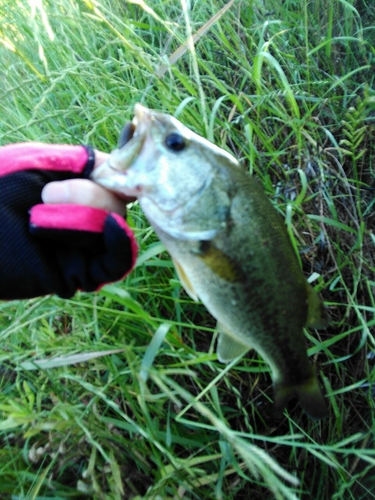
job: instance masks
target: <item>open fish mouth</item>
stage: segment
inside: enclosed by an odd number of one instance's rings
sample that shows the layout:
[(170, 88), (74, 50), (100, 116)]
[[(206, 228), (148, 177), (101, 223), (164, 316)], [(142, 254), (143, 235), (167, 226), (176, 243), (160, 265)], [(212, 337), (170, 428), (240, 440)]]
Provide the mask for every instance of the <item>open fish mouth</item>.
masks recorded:
[(127, 123), (122, 130), (120, 136), (118, 143), (118, 148), (112, 152), (107, 160), (92, 172), (90, 176), (93, 181), (114, 192), (127, 197), (139, 197), (143, 188), (149, 187), (149, 183), (146, 178), (141, 182), (134, 179), (134, 175), (129, 171), (140, 156), (149, 135), (152, 122), (157, 118), (155, 111), (150, 110), (137, 102), (134, 107), (134, 116), (131, 122)]
[(111, 153), (107, 161), (94, 170), (90, 176), (92, 180), (105, 187), (113, 191), (126, 196), (136, 196), (137, 194), (130, 189), (128, 185), (128, 176), (127, 172), (139, 156), (147, 136), (150, 122), (153, 118), (153, 114), (146, 108), (140, 104), (136, 104), (134, 110), (134, 116), (133, 120), (125, 125), (120, 135), (118, 144), (118, 148)]
[(118, 149), (120, 149), (126, 145), (130, 140), (143, 133), (144, 133), (148, 126), (149, 121), (152, 120), (153, 116), (149, 109), (148, 109), (139, 103), (136, 103), (134, 109), (134, 116), (131, 122), (128, 122), (123, 128), (120, 134), (118, 142)]
[(136, 130), (136, 125), (132, 122), (128, 122), (123, 128), (120, 134), (120, 136), (118, 142), (118, 149), (120, 149), (126, 145), (133, 137)]

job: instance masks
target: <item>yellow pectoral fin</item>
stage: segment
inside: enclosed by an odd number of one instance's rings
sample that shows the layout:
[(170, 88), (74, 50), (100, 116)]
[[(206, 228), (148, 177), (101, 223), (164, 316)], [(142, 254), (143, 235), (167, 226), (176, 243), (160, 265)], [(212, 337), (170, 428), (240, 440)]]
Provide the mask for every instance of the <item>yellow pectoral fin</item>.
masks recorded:
[(218, 343), (217, 350), (217, 355), (220, 362), (224, 363), (228, 363), (237, 357), (247, 352), (250, 348), (250, 346), (238, 341), (231, 335), (227, 333), (222, 325), (218, 323), (217, 326), (219, 333)]
[(202, 241), (199, 251), (194, 253), (210, 268), (212, 272), (225, 281), (232, 283), (240, 282), (244, 280), (244, 273), (240, 266), (228, 255), (218, 248), (210, 241)]
[(329, 317), (326, 309), (323, 302), (315, 290), (307, 283), (308, 311), (308, 316), (306, 326), (318, 329), (327, 327), (329, 323)]
[(188, 294), (195, 302), (199, 302), (199, 298), (196, 292), (187, 275), (182, 267), (179, 263), (179, 262), (174, 259), (172, 259), (178, 276), (185, 290)]

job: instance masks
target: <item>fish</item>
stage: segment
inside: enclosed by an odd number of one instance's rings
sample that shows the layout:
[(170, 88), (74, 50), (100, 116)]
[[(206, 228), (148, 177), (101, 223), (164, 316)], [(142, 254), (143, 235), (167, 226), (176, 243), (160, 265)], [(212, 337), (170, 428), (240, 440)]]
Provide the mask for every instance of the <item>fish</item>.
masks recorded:
[(119, 147), (110, 154), (109, 159), (91, 173), (92, 180), (112, 191), (128, 197), (136, 197), (147, 219), (171, 256), (178, 276), (184, 288), (193, 300), (202, 302), (217, 322), (218, 335), (217, 356), (219, 361), (227, 363), (254, 348), (270, 367), (274, 391), (274, 405), (276, 416), (282, 413), (290, 399), (297, 398), (304, 411), (315, 420), (328, 415), (328, 406), (321, 390), (315, 369), (308, 359), (304, 327), (325, 328), (328, 323), (328, 315), (322, 299), (307, 281), (302, 271), (283, 219), (264, 192), (260, 183), (228, 152), (192, 131), (173, 116), (149, 109), (138, 103), (134, 109), (134, 118), (125, 128), (121, 136)]

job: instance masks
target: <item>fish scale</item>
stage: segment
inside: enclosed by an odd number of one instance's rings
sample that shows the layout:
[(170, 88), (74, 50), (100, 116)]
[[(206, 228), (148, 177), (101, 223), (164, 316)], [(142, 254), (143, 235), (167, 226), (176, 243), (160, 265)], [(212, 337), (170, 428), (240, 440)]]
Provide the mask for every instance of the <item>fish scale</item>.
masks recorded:
[(193, 132), (172, 116), (150, 110), (138, 104), (135, 108), (135, 116), (122, 141), (122, 147), (111, 153), (109, 160), (92, 173), (93, 180), (114, 191), (127, 196), (136, 196), (146, 216), (171, 256), (182, 284), (194, 300), (201, 300), (208, 310), (217, 319), (219, 335), (217, 352), (219, 361), (228, 362), (252, 348), (256, 349), (270, 366), (274, 387), (275, 411), (280, 414), (290, 398), (297, 397), (304, 410), (314, 418), (323, 418), (328, 412), (314, 369), (308, 359), (303, 327), (323, 327), (327, 325), (328, 317), (321, 299), (307, 282), (301, 270), (284, 222), (270, 202), (257, 181), (248, 175), (233, 156)]

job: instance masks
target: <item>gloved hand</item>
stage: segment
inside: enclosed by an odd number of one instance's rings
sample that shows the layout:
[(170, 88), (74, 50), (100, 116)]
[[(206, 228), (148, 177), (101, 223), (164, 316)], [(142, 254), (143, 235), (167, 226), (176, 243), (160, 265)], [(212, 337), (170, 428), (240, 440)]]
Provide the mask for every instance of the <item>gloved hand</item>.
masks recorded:
[(91, 147), (30, 143), (23, 143), (0, 147), (0, 299), (21, 299), (50, 294), (57, 294), (65, 298), (71, 297), (76, 290), (95, 291), (105, 283), (122, 279), (134, 267), (137, 251), (137, 246), (132, 232), (121, 215), (89, 206), (65, 204), (43, 204), (41, 194), (43, 187), (50, 181), (78, 178), (88, 178), (94, 164), (94, 151)]

